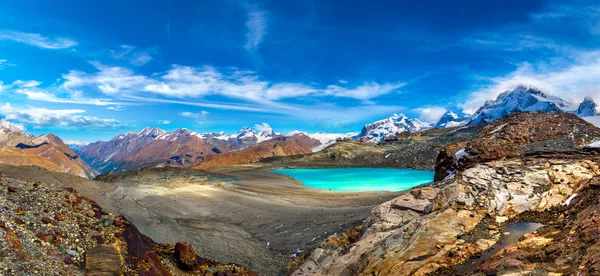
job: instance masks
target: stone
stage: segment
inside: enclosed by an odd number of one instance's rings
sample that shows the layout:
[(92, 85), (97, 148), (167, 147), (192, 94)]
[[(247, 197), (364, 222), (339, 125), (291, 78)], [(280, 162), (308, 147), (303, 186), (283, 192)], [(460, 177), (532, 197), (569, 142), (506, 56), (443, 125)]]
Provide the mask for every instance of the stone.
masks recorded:
[(95, 212), (91, 210), (86, 213), (86, 214), (89, 218), (90, 216), (90, 218), (95, 216)]
[(497, 223), (502, 223), (508, 220), (508, 217), (502, 216), (497, 216), (495, 220), (496, 220)]
[(104, 228), (105, 227), (108, 227), (112, 225), (113, 223), (113, 222), (110, 218), (106, 218), (103, 223)]
[(17, 189), (13, 186), (8, 186), (8, 188), (7, 188), (9, 193), (13, 193), (17, 192)]
[(179, 265), (183, 268), (187, 269), (191, 269), (195, 266), (197, 265), (196, 253), (195, 252), (192, 246), (189, 242), (178, 242), (175, 246), (175, 257)]
[(43, 222), (41, 223), (48, 224), (52, 221), (50, 218), (46, 217), (42, 217), (41, 221)]
[(55, 216), (55, 220), (60, 221), (64, 221), (65, 219), (63, 215), (59, 213), (56, 213)]
[(120, 251), (117, 246), (107, 245), (99, 245), (88, 250), (85, 254), (85, 268), (91, 272), (111, 272), (116, 273), (120, 270), (122, 263), (120, 256)]

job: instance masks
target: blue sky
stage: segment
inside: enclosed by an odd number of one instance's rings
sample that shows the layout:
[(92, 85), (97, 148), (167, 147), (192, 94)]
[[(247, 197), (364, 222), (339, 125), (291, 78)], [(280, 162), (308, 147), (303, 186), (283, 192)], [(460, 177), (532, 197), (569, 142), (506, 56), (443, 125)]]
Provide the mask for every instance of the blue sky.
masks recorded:
[(234, 132), (242, 127), (267, 122), (277, 131), (285, 133), (293, 130), (337, 132), (359, 131), (363, 124), (400, 112), (432, 123), (447, 110), (467, 113), (503, 91), (519, 84), (532, 84), (549, 93), (577, 103), (587, 96), (600, 97), (600, 20), (600, 6), (593, 1), (215, 1), (23, 1), (0, 2), (0, 115), (13, 122), (23, 124), (34, 134), (53, 132), (66, 140), (90, 141), (110, 139), (119, 133), (138, 130), (146, 126), (158, 126), (167, 130), (184, 127), (200, 132)]

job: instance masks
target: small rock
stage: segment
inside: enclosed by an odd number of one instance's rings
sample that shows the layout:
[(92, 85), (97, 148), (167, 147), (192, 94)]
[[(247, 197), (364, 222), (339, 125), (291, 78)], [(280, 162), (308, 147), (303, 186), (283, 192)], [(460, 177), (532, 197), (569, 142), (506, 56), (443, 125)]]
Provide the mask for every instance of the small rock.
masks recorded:
[(66, 219), (61, 215), (63, 214), (57, 213), (55, 215), (55, 220), (59, 221), (63, 221)]
[(89, 217), (90, 217), (90, 218), (95, 216), (95, 212), (94, 211), (90, 211), (85, 214)]
[(105, 227), (108, 227), (112, 225), (113, 223), (113, 222), (110, 218), (106, 218), (103, 223), (104, 228)]
[(109, 271), (114, 273), (118, 271), (122, 264), (119, 251), (117, 247), (106, 245), (99, 245), (88, 250), (85, 254), (85, 268), (92, 272)]
[(73, 265), (75, 264), (72, 258), (70, 257), (72, 256), (65, 256), (63, 260), (66, 265)]
[(102, 209), (101, 212), (102, 215), (108, 215), (111, 214), (107, 211), (109, 210), (103, 209)]
[(13, 193), (17, 192), (17, 189), (13, 186), (8, 186), (8, 191), (9, 193)]
[(41, 221), (43, 222), (41, 223), (48, 224), (51, 222), (51, 219), (47, 217), (42, 217)]
[(114, 221), (114, 225), (117, 226), (121, 226), (123, 224), (122, 220), (118, 219)]
[(192, 246), (189, 242), (178, 242), (175, 246), (175, 257), (180, 266), (187, 269), (190, 269), (197, 265), (197, 261), (195, 252)]
[(77, 252), (75, 250), (68, 249), (67, 248), (66, 253), (71, 256), (76, 256)]

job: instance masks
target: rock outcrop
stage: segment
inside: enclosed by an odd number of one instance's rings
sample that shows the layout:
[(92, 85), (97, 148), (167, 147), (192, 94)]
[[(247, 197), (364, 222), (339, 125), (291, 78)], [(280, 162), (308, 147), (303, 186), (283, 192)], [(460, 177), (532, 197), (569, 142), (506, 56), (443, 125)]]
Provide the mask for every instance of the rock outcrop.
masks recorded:
[[(415, 188), (373, 210), (371, 217), (363, 223), (358, 241), (335, 250), (321, 248), (314, 251), (292, 275), (465, 275), (474, 273), (497, 274), (537, 272), (541, 275), (552, 273), (571, 274), (575, 271), (584, 271), (584, 275), (594, 275), (598, 272), (596, 240), (600, 233), (591, 214), (600, 201), (596, 185), (600, 179), (600, 149), (577, 147), (594, 138), (598, 130), (573, 115), (562, 113), (538, 114), (539, 120), (530, 117), (536, 114), (526, 113), (507, 117), (504, 121), (487, 127), (466, 146), (479, 150), (470, 152), (473, 156), (469, 162), (461, 163), (453, 170), (452, 176), (428, 186)], [(506, 229), (516, 222), (537, 222), (545, 225), (535, 232), (527, 234), (515, 245), (503, 244)], [(465, 145), (451, 145), (445, 151), (447, 155), (463, 157), (462, 149)], [(548, 121), (545, 129), (535, 128), (530, 123), (542, 124), (542, 120)], [(550, 142), (561, 144), (551, 151), (545, 145)], [(565, 244), (572, 241), (573, 245)]]
[(516, 112), (489, 124), (470, 141), (465, 144), (455, 144), (441, 151), (437, 158), (435, 180), (440, 181), (452, 174), (456, 170), (468, 167), (473, 164), (505, 158), (512, 158), (525, 155), (529, 152), (542, 151), (560, 151), (584, 146), (600, 140), (600, 129), (573, 114), (553, 112)]
[(79, 196), (73, 189), (37, 182), (30, 182), (8, 177), (0, 177), (0, 200), (3, 204), (0, 214), (0, 274), (5, 275), (191, 275), (255, 275), (246, 268), (232, 264), (223, 264), (196, 256), (192, 246), (186, 247), (184, 262), (180, 259), (181, 254), (171, 245), (157, 243), (143, 234), (123, 216), (106, 211), (93, 201)]

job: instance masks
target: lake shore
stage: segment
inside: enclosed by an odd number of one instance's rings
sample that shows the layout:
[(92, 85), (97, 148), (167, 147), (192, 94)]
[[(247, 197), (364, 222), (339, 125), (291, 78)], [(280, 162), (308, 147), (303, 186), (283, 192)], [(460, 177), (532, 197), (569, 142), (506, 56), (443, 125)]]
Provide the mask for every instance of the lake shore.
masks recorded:
[[(107, 182), (92, 181), (62, 173), (54, 173), (35, 167), (0, 166), (4, 175), (75, 188), (81, 195), (92, 199), (111, 212), (118, 212), (129, 218), (144, 234), (161, 243), (191, 242), (199, 255), (226, 263), (235, 263), (247, 266), (261, 275), (284, 275), (286, 267), (293, 258), (292, 254), (315, 248), (331, 234), (344, 232), (351, 227), (361, 225), (374, 206), (397, 196), (402, 193), (378, 192), (344, 193), (309, 188), (287, 176), (270, 172), (270, 167), (238, 166), (206, 172), (190, 169), (165, 168), (161, 169), (150, 169), (119, 175)], [(232, 182), (229, 178), (240, 178)]]
[[(316, 247), (331, 234), (343, 232), (352, 227), (360, 225), (375, 206), (396, 196), (400, 193), (378, 192), (344, 193), (308, 188), (289, 177), (270, 172), (269, 169), (238, 166), (209, 172), (226, 178), (214, 178), (203, 172), (192, 170), (167, 170), (159, 172), (149, 172), (115, 181), (116, 190), (111, 196), (118, 204), (118, 211), (127, 215), (145, 233), (160, 242), (170, 243), (182, 240), (190, 241), (201, 255), (224, 262), (235, 262), (249, 267), (262, 275), (276, 275), (283, 272), (286, 265), (293, 259), (293, 255)], [(240, 179), (231, 182), (227, 178)]]

